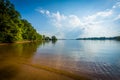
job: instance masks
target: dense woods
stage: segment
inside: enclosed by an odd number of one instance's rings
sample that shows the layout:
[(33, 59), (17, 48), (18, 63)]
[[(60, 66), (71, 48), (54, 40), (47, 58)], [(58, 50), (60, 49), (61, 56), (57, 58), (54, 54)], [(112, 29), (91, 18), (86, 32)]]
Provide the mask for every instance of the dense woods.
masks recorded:
[(120, 36), (118, 36), (117, 35), (116, 40), (119, 40), (120, 42)]
[(84, 38), (78, 38), (75, 40), (118, 40), (119, 41), (120, 40), (120, 36), (115, 36), (117, 37), (96, 37)]
[[(16, 10), (15, 9), (14, 5), (8, 0), (0, 0), (0, 42), (13, 42), (27, 40), (31, 40), (29, 41), (34, 40), (45, 40), (46, 38), (42, 37), (42, 35), (36, 32), (36, 31), (32, 25), (26, 20), (21, 18), (21, 17), (20, 13)], [(51, 38), (56, 39), (56, 37), (53, 37)], [(50, 37), (46, 37), (48, 38)]]
[(13, 4), (11, 4), (9, 0), (0, 0), (0, 42), (12, 42), (26, 40), (41, 40), (42, 38), (42, 36), (36, 32), (36, 31), (30, 23), (26, 20), (21, 18), (21, 16), (19, 12), (15, 10), (15, 8)]

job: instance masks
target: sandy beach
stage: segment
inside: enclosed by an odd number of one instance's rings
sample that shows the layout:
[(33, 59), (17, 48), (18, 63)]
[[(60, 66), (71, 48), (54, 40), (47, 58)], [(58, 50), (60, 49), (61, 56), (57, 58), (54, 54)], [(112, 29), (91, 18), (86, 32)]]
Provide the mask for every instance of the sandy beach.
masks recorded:
[(3, 80), (89, 80), (88, 78), (82, 77), (71, 73), (66, 71), (60, 70), (45, 66), (32, 64), (28, 63), (25, 62), (27, 61), (23, 61), (17, 60), (16, 61), (13, 59), (8, 60), (10, 61), (5, 61), (5, 60), (0, 62), (0, 64), (2, 64), (0, 67), (0, 79)]

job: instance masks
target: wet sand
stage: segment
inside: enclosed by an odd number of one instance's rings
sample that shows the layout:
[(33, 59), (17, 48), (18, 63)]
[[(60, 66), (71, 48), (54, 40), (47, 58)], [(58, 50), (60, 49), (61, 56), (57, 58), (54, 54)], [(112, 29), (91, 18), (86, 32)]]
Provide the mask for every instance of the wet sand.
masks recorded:
[(42, 69), (38, 69), (30, 66), (24, 65), (23, 65), (21, 70), (19, 74), (14, 78), (11, 80), (74, 80), (70, 78), (65, 76), (61, 75), (48, 71)]
[(78, 76), (74, 74), (72, 74), (68, 72), (61, 70), (55, 69), (50, 67), (39, 65), (27, 63), (26, 61), (18, 61), (20, 60), (16, 61), (18, 60), (15, 61), (14, 59), (10, 59), (10, 61), (6, 61), (0, 62), (0, 64), (2, 64), (0, 67), (0, 80), (88, 80), (90, 79), (80, 76)]

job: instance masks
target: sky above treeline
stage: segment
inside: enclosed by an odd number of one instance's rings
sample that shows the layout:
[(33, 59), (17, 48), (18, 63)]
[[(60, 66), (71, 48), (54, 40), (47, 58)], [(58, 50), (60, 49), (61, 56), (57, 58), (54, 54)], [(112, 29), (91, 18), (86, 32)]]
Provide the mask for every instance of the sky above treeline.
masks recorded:
[(19, 11), (23, 18), (28, 20), (40, 34), (48, 35), (49, 36), (54, 35), (58, 37), (59, 38), (67, 38), (71, 39), (81, 37), (105, 37), (120, 36), (120, 0), (10, 0), (15, 6), (16, 10)]

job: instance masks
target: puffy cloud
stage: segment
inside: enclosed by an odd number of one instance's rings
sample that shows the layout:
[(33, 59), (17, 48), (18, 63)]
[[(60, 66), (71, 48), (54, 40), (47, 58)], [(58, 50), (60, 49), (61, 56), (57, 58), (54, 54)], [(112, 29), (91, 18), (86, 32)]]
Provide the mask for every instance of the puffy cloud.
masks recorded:
[(112, 8), (114, 9), (115, 8), (120, 8), (120, 2), (118, 2), (114, 5), (113, 6)]
[(100, 22), (100, 19), (104, 19), (107, 18), (113, 14), (113, 11), (111, 10), (108, 10), (104, 11), (98, 12), (92, 15), (90, 15), (86, 17), (83, 18), (87, 21), (92, 21), (90, 22), (97, 21), (99, 20)]
[(120, 14), (116, 17), (115, 17), (114, 21), (120, 20)]
[(46, 12), (43, 10), (38, 11), (43, 14)]
[[(75, 15), (70, 15), (66, 16), (62, 14), (61, 15), (58, 11), (57, 13), (53, 13), (52, 17), (54, 18), (52, 18), (53, 24), (55, 24), (56, 27), (67, 28), (71, 28), (72, 29), (76, 27), (79, 27), (81, 22), (80, 23), (80, 19)], [(59, 25), (56, 25), (57, 24)]]
[(73, 27), (77, 27), (81, 25), (81, 22), (79, 18), (75, 15), (70, 15), (68, 18), (68, 23)]
[(41, 9), (41, 10), (38, 11), (41, 13), (47, 15), (50, 19), (52, 23), (55, 27), (65, 27), (63, 28), (68, 27), (66, 28), (70, 27), (74, 27), (72, 28), (78, 27), (82, 24), (79, 17), (75, 15), (71, 15), (65, 16), (67, 15), (62, 14), (58, 11), (55, 13), (49, 12), (51, 11)]
[(51, 13), (47, 10), (46, 13), (48, 15)]
[(59, 22), (66, 19), (66, 16), (59, 14), (61, 13), (57, 11), (57, 13), (52, 13), (51, 17), (55, 18), (58, 22)]
[(62, 22), (66, 20), (66, 16), (61, 14), (59, 14), (61, 13), (57, 11), (56, 13), (53, 13), (49, 16), (51, 19), (52, 24), (56, 27), (63, 27), (64, 23)]
[[(76, 37), (93, 37), (97, 36), (95, 37), (108, 36), (113, 36), (117, 35), (116, 31), (115, 31), (113, 26), (114, 22), (115, 21), (120, 19), (120, 13), (116, 11), (116, 8), (118, 8), (117, 11), (120, 7), (120, 2), (117, 2), (113, 7), (112, 5), (111, 9), (107, 9), (103, 11), (97, 12), (91, 15), (90, 15), (80, 18), (76, 15), (72, 14), (70, 15), (66, 15), (62, 14), (58, 11), (53, 13), (54, 12), (50, 12), (49, 10), (40, 9), (39, 11), (41, 14), (45, 14), (49, 19), (52, 25), (56, 27), (56, 29), (57, 29), (55, 33), (58, 35), (58, 34), (62, 36), (60, 37), (65, 37), (66, 34), (77, 29), (78, 30), (80, 30), (77, 32), (83, 32), (81, 33), (83, 34), (79, 33), (81, 34), (78, 33), (78, 36)], [(110, 25), (111, 24), (113, 25)]]
[(40, 9), (36, 9), (36, 11), (40, 12), (42, 14), (48, 15), (49, 17), (50, 13), (48, 10)]

